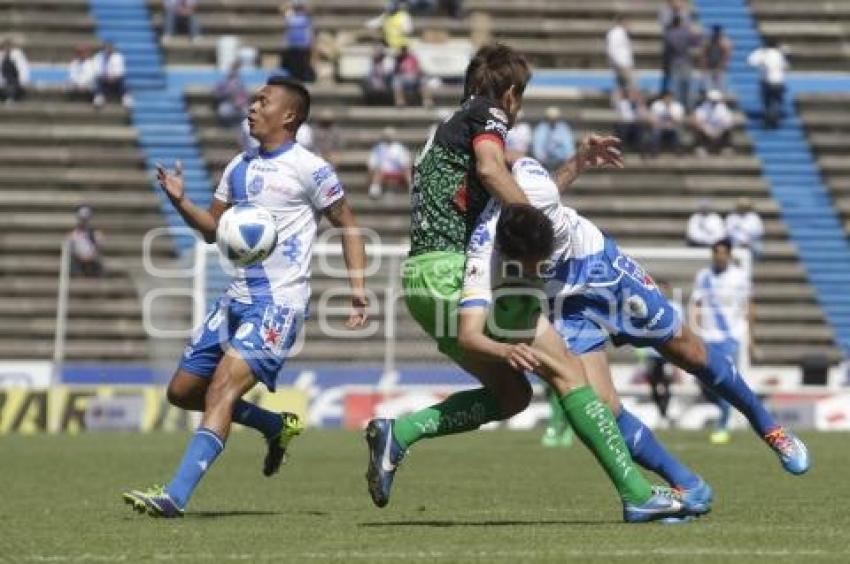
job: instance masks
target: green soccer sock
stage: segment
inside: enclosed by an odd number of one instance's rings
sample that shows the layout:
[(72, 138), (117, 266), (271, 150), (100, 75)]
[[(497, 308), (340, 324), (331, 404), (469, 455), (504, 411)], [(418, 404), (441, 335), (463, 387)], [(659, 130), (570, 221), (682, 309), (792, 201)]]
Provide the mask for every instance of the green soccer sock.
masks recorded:
[(545, 387), (545, 394), (550, 406), (550, 417), (548, 426), (560, 432), (565, 430), (570, 425), (560, 399), (556, 391), (547, 385)]
[(483, 387), (452, 394), (442, 402), (399, 418), (393, 424), (393, 435), (403, 448), (408, 448), (420, 439), (437, 437), (475, 430), (485, 423), (502, 419), (498, 404), (494, 396)]
[(611, 411), (597, 396), (589, 385), (574, 390), (563, 397), (561, 402), (569, 420), (580, 439), (590, 449), (613, 483), (623, 501), (633, 503), (644, 503), (652, 496), (652, 486), (639, 471), (633, 462)]

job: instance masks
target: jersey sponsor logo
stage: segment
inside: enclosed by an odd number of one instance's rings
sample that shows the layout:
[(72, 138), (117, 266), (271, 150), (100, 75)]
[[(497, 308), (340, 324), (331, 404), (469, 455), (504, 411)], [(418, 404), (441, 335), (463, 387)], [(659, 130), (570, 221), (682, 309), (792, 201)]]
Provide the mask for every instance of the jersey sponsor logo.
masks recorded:
[(501, 121), (506, 123), (509, 121), (507, 116), (505, 112), (499, 108), (492, 107), (489, 108), (489, 112), (492, 116)]
[(660, 309), (647, 325), (647, 329), (652, 329), (660, 322), (664, 315), (666, 311), (665, 307), (661, 307)]
[(500, 121), (494, 120), (488, 120), (485, 124), (485, 131), (495, 131), (503, 138), (507, 136), (507, 127), (505, 123)]
[(653, 279), (637, 261), (625, 255), (619, 255), (614, 262), (614, 267), (625, 274), (638, 282), (648, 289), (655, 289), (656, 287)]
[(263, 190), (264, 186), (264, 179), (262, 175), (257, 175), (252, 178), (247, 187), (247, 192), (248, 196), (253, 197), (258, 195)]
[(336, 183), (323, 191), (322, 197), (324, 201), (331, 201), (337, 198), (341, 195), (343, 191), (343, 187), (340, 183)]
[(252, 164), (252, 170), (255, 172), (277, 172), (277, 168), (274, 164), (255, 160)]
[(526, 172), (529, 174), (549, 178), (549, 173), (542, 166), (539, 162), (533, 159), (522, 159), (519, 166)]
[(470, 240), (470, 251), (476, 251), (491, 241), (492, 237), (485, 225), (480, 225), (473, 234)]
[(238, 329), (235, 335), (235, 339), (245, 339), (253, 331), (254, 327), (251, 322), (246, 322), (241, 325)]
[(316, 185), (320, 186), (331, 177), (335, 175), (333, 169), (330, 165), (326, 165), (316, 170), (312, 173), (312, 177)]
[(289, 264), (298, 264), (303, 247), (303, 244), (297, 235), (292, 235), (283, 242), (281, 254), (286, 258)]

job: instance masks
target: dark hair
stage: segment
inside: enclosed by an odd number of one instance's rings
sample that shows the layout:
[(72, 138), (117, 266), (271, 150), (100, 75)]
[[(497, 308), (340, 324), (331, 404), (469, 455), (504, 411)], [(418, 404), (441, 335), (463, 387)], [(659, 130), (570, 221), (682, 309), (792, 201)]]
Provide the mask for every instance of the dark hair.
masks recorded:
[(777, 48), (778, 46), (778, 42), (776, 38), (772, 37), (765, 37), (764, 40), (764, 45), (769, 48)]
[(732, 240), (727, 237), (717, 241), (710, 246), (713, 252), (719, 247), (726, 247), (727, 251), (731, 253), (733, 247)]
[(546, 259), (554, 252), (554, 231), (551, 221), (543, 212), (528, 204), (511, 204), (503, 207), (497, 224), (496, 241), (501, 254), (506, 258), (515, 260), (532, 259)]
[(295, 102), (296, 119), (297, 123), (293, 126), (296, 131), (300, 125), (308, 119), (310, 111), (310, 94), (303, 84), (295, 80), (281, 76), (272, 76), (267, 81), (265, 85), (281, 87), (289, 93), (293, 95)]
[(519, 51), (497, 42), (481, 47), (472, 58), (465, 73), (464, 92), (463, 96), (464, 100), (473, 95), (484, 96), (498, 102), (513, 85), (517, 94), (521, 97), (531, 76), (530, 66), (526, 58)]

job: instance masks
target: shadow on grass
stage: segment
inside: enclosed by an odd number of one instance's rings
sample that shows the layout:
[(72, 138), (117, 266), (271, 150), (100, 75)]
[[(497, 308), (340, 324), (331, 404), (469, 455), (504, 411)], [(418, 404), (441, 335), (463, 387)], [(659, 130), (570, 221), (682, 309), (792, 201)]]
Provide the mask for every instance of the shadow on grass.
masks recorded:
[(328, 512), (306, 510), (308, 511), (289, 511), (285, 512), (279, 511), (251, 510), (230, 510), (226, 511), (204, 511), (190, 512), (186, 514), (186, 518), (196, 518), (203, 519), (237, 517), (269, 517), (283, 515), (285, 514), (290, 516), (294, 514), (310, 516), (327, 516)]
[(474, 521), (452, 520), (417, 520), (399, 521), (367, 522), (359, 523), (358, 527), (421, 527), (440, 528), (463, 527), (495, 527), (504, 526), (508, 527), (523, 526), (545, 526), (549, 525), (564, 526), (588, 526), (621, 525), (622, 521), (560, 520), (492, 520)]

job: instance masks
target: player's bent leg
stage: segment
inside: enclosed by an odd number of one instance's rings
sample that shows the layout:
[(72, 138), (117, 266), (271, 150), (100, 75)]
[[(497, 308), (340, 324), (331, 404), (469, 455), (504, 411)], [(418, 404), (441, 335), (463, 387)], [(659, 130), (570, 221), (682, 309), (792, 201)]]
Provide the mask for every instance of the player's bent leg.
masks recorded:
[(658, 351), (671, 362), (694, 375), (708, 388), (726, 400), (747, 417), (752, 427), (776, 453), (784, 469), (790, 473), (797, 475), (805, 473), (811, 465), (811, 459), (805, 444), (791, 432), (779, 426), (737, 370), (735, 359), (728, 355), (723, 344), (705, 343), (692, 331), (684, 325), (681, 331), (668, 341), (657, 347)]
[(204, 410), (205, 398), (209, 383), (209, 379), (191, 373), (183, 369), (178, 369), (169, 383), (166, 393), (169, 403), (184, 410), (201, 412)]

